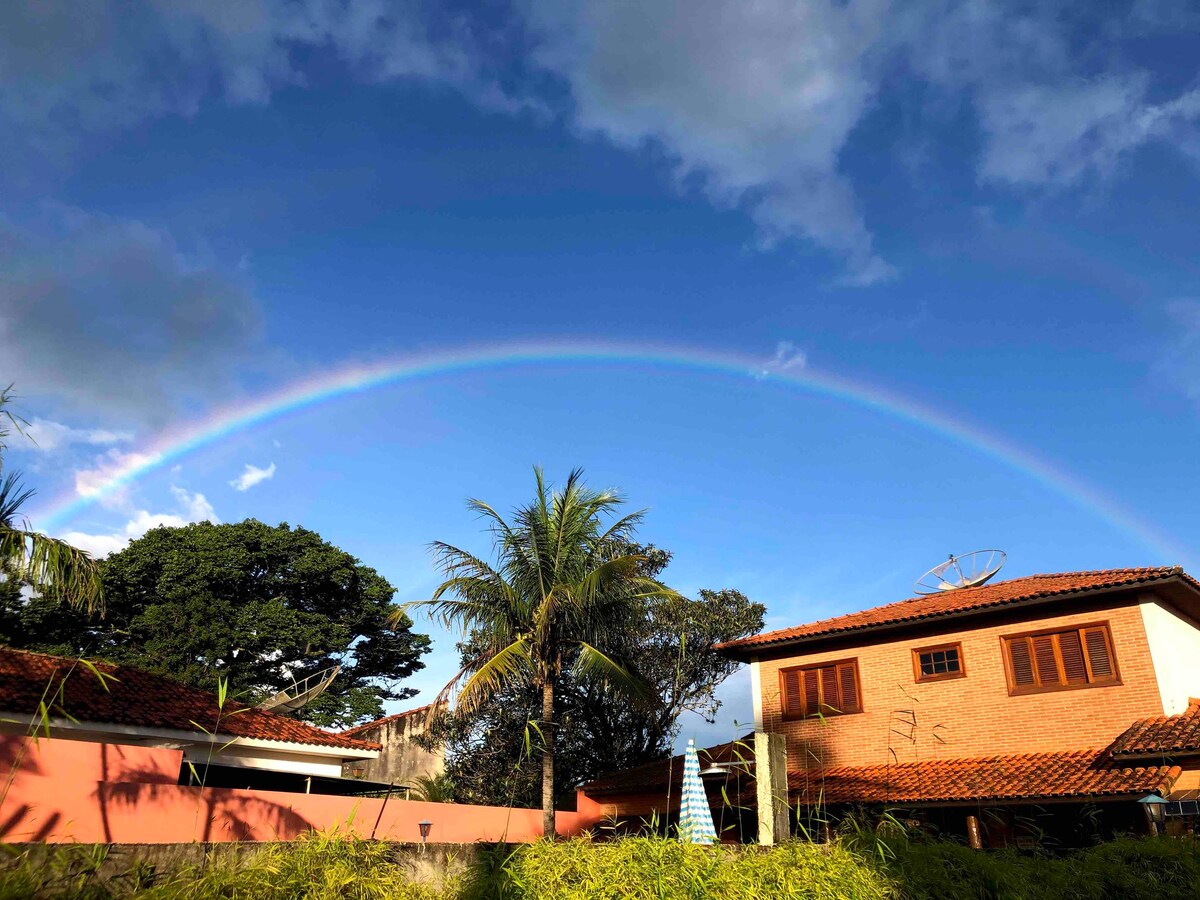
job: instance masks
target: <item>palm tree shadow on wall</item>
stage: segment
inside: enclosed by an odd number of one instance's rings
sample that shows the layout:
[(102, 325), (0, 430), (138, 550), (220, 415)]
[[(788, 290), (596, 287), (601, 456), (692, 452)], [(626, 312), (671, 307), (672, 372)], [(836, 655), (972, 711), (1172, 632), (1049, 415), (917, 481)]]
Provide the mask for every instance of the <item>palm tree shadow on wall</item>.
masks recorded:
[[(247, 792), (221, 788), (193, 787), (147, 781), (136, 782), (100, 783), (94, 796), (100, 810), (106, 842), (113, 842), (108, 813), (110, 805), (129, 808), (152, 807), (161, 799), (172, 800), (181, 796), (195, 796), (192, 840), (207, 842), (214, 840), (263, 840), (262, 827), (268, 827), (271, 837), (289, 839), (304, 831), (314, 829), (313, 824), (286, 805), (253, 796), (246, 796)], [(129, 772), (130, 777), (136, 777), (137, 772)], [(215, 839), (214, 831), (221, 832)], [(147, 772), (151, 777), (157, 772)]]

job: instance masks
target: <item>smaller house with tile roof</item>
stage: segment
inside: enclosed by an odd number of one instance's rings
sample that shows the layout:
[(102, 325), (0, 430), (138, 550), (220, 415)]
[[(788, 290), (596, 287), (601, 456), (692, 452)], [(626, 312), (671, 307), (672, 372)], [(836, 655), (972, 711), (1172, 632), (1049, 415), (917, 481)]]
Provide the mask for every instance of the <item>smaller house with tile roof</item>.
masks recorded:
[[(88, 666), (72, 659), (0, 647), (0, 737), (42, 733), (60, 739), (183, 750), (180, 783), (201, 779), (208, 786), (322, 793), (347, 793), (363, 789), (362, 783), (341, 778), (344, 763), (369, 762), (379, 755), (380, 744), (350, 735), (335, 734), (269, 711), (246, 706), (228, 698), (223, 706), (215, 695), (130, 666), (99, 663)], [(44, 703), (49, 719), (40, 712)]]
[(445, 771), (445, 747), (426, 748), (417, 740), (426, 732), (434, 714), (434, 704), (429, 704), (418, 708), (391, 715), (341, 731), (342, 736), (373, 742), (380, 746), (380, 752), (375, 758), (350, 761), (343, 765), (343, 774), (348, 777), (399, 787), (412, 788), (419, 778), (437, 776)]
[[(1179, 568), (1160, 567), (1038, 575), (943, 592), (719, 645), (718, 650), (750, 664), (757, 736), (771, 736), (785, 754), (786, 794), (801, 824), (861, 806), (889, 808), (938, 830), (967, 835), (976, 846), (1021, 845), (1049, 832), (1062, 842), (1087, 842), (1096, 836), (1147, 827), (1138, 799), (1151, 792), (1167, 797), (1176, 813), (1200, 797), (1200, 713), (1192, 698), (1200, 695), (1200, 584)], [(644, 815), (648, 804), (659, 810), (673, 779), (665, 762), (585, 784), (581, 793), (610, 815)], [(717, 811), (731, 793), (728, 778), (744, 779), (754, 765), (734, 765), (710, 793)], [(732, 793), (752, 803), (754, 794), (740, 785)]]

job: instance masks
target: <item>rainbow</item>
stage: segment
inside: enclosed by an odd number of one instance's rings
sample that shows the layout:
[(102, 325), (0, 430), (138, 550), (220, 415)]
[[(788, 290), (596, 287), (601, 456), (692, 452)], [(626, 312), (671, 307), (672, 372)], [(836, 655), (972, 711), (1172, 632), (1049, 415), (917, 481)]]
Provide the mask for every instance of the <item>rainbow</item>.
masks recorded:
[(814, 368), (779, 369), (746, 356), (700, 348), (584, 341), (557, 341), (496, 344), (424, 353), (366, 363), (349, 363), (293, 382), (264, 396), (216, 409), (205, 418), (164, 430), (145, 446), (122, 457), (84, 497), (71, 491), (56, 498), (33, 519), (46, 531), (58, 532), (90, 506), (147, 475), (225, 438), (336, 399), (386, 386), (465, 373), (552, 364), (587, 363), (726, 375), (733, 378), (766, 380), (864, 407), (947, 438), (1027, 476), (1096, 515), (1167, 560), (1182, 561), (1186, 555), (1165, 536), (1090, 485), (1013, 442), (886, 388)]

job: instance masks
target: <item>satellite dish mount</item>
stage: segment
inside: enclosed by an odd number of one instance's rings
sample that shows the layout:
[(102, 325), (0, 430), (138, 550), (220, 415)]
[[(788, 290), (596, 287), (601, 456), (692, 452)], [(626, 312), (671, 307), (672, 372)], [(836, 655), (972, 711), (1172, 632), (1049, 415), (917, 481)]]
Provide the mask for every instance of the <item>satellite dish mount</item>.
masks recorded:
[(335, 665), (293, 683), (291, 687), (280, 691), (258, 704), (259, 709), (281, 712), (293, 712), (301, 708), (325, 691), (340, 672), (341, 666)]
[(958, 556), (951, 554), (946, 561), (930, 569), (919, 578), (913, 587), (917, 595), (931, 595), (954, 590), (983, 585), (999, 571), (1006, 561), (1006, 554), (999, 550), (977, 550)]

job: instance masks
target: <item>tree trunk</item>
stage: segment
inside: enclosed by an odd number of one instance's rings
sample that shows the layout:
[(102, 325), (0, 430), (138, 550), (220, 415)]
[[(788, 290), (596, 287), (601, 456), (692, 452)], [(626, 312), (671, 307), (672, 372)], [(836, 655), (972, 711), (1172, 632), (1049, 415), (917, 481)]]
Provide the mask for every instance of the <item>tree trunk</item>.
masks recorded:
[(554, 684), (548, 680), (542, 685), (542, 737), (543, 741), (542, 760), (542, 787), (543, 835), (552, 841), (556, 836), (554, 790)]

